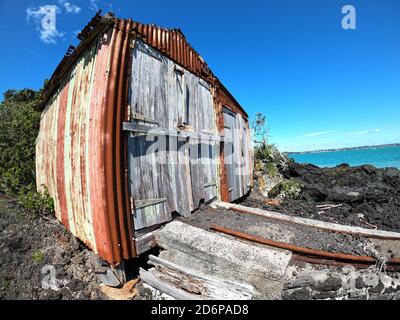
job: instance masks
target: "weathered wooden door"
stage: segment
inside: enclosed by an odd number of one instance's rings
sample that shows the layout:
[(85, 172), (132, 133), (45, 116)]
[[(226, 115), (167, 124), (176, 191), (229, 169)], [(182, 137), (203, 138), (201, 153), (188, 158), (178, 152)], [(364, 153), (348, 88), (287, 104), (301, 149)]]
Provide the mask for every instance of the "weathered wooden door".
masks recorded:
[(246, 128), (244, 120), (240, 114), (236, 114), (226, 108), (223, 108), (224, 120), (225, 143), (224, 150), (225, 165), (228, 181), (229, 200), (232, 201), (244, 196), (248, 191), (250, 187), (250, 165), (248, 157), (249, 152), (247, 128)]
[(224, 107), (223, 111), (224, 115), (224, 155), (226, 171), (227, 175), (228, 183), (229, 200), (236, 199), (239, 192), (238, 185), (239, 187), (239, 182), (236, 175), (235, 164), (235, 151), (236, 129), (236, 123), (235, 114)]
[(152, 48), (138, 41), (132, 53), (132, 72), (130, 90), (131, 119), (124, 129), (130, 131), (128, 142), (130, 189), (132, 199), (135, 230), (147, 229), (170, 220), (174, 212), (186, 216), (199, 207), (200, 203), (209, 201), (217, 197), (217, 172), (218, 168), (216, 156), (219, 146), (213, 101), (209, 86), (205, 81), (183, 69)]

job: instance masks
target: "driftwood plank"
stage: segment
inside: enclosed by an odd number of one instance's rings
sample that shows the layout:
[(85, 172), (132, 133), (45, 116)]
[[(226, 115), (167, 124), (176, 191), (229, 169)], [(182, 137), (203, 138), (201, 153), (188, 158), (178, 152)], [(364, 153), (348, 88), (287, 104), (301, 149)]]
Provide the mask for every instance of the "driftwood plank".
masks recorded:
[(138, 255), (139, 254), (141, 254), (157, 246), (157, 244), (155, 240), (155, 236), (154, 235), (156, 231), (152, 231), (136, 238), (135, 237), (135, 242)]
[(168, 281), (173, 285), (178, 287), (192, 294), (196, 294), (201, 296), (201, 299), (214, 300), (244, 300), (251, 299), (254, 294), (254, 289), (251, 285), (247, 285), (223, 279), (214, 278), (196, 271), (191, 270), (183, 266), (175, 264), (164, 259), (150, 255), (149, 258), (149, 263), (153, 265), (157, 271), (161, 273), (166, 281)]
[(193, 294), (191, 294), (181, 289), (177, 288), (173, 285), (167, 283), (159, 278), (163, 276), (154, 272), (147, 271), (141, 268), (140, 267), (139, 273), (141, 280), (151, 286), (158, 290), (167, 294), (177, 299), (182, 300), (199, 300), (199, 297)]

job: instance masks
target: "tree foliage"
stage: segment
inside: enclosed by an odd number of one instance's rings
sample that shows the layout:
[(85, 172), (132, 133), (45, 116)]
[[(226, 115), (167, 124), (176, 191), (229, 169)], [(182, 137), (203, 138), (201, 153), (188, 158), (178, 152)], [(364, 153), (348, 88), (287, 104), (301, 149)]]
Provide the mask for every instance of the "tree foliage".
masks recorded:
[(251, 126), (252, 132), (252, 138), (253, 142), (255, 145), (262, 144), (267, 144), (268, 142), (269, 129), (267, 126), (267, 122), (266, 117), (263, 113), (259, 112), (257, 112)]
[(40, 117), (40, 113), (34, 109), (34, 105), (40, 93), (41, 92), (28, 89), (18, 91), (14, 90), (9, 90), (4, 93), (4, 99), (0, 106), (0, 188), (8, 193), (16, 194), (22, 189), (34, 185), (35, 181), (35, 142), (39, 129)]
[(8, 90), (3, 94), (4, 98), (0, 105), (0, 191), (4, 192), (10, 195), (15, 195), (19, 196), (20, 203), (30, 211), (35, 211), (36, 209), (40, 212), (51, 210), (52, 205), (47, 194), (37, 194), (35, 184), (35, 148), (36, 140), (39, 130), (41, 113), (35, 109), (35, 104), (40, 95), (41, 91), (29, 89), (17, 90)]

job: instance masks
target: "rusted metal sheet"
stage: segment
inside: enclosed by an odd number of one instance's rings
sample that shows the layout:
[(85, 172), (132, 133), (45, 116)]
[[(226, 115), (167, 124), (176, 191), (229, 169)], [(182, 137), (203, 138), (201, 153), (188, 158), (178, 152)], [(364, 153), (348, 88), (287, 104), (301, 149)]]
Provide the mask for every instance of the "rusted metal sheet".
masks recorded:
[(130, 21), (121, 20), (108, 28), (106, 32), (100, 34), (76, 59), (69, 71), (65, 74), (59, 87), (48, 101), (42, 114), (41, 127), (36, 146), (37, 185), (41, 191), (45, 186), (55, 201), (56, 216), (72, 233), (111, 264), (118, 264), (121, 260), (136, 256), (135, 248), (132, 242), (133, 234), (133, 225), (126, 199), (128, 192), (125, 186), (123, 138), (121, 134), (122, 123), (125, 119), (126, 102), (123, 98), (126, 94), (126, 80), (127, 74), (124, 66), (128, 58)]

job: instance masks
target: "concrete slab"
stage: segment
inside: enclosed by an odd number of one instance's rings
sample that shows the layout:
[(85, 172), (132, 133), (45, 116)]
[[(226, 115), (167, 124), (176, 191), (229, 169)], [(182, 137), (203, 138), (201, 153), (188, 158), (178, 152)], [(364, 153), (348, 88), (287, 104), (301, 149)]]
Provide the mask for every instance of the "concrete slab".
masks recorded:
[(206, 274), (253, 285), (260, 292), (260, 297), (275, 299), (279, 298), (281, 293), (283, 280), (292, 255), (290, 252), (259, 245), (252, 245), (225, 235), (221, 235), (213, 232), (191, 226), (179, 221), (173, 221), (161, 229), (156, 232), (155, 236), (157, 244), (166, 251), (159, 254), (162, 258)]

